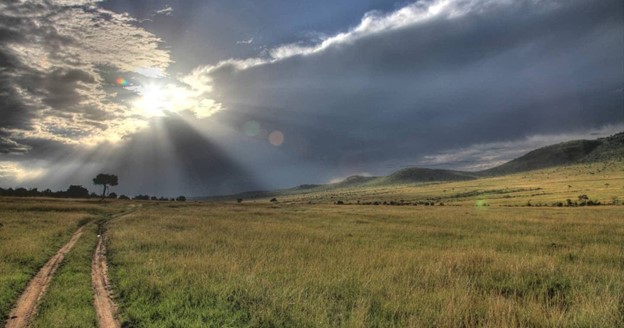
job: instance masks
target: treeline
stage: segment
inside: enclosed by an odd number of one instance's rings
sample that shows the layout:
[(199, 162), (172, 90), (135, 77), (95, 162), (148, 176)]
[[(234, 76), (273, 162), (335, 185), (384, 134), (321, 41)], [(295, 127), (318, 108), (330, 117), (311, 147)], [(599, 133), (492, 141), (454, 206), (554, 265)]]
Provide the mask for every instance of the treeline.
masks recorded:
[[(42, 197), (59, 198), (102, 199), (101, 195), (91, 192), (86, 188), (80, 185), (70, 185), (68, 189), (64, 191), (54, 191), (47, 189), (41, 191), (36, 188), (27, 189), (22, 187), (16, 188), (7, 188), (9, 189), (0, 188), (0, 196), (13, 197)], [(131, 197), (122, 194), (118, 196), (116, 193), (112, 192), (106, 196), (107, 199), (134, 200), (146, 200), (169, 201), (186, 201), (186, 196), (179, 196), (175, 198), (170, 198), (145, 195), (138, 195)]]

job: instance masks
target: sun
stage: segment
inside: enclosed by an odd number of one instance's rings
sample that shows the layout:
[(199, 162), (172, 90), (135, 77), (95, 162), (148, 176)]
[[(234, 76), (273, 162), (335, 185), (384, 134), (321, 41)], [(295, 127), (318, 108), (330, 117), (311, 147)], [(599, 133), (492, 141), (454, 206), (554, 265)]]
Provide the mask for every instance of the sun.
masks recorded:
[(193, 114), (198, 118), (206, 118), (223, 109), (222, 104), (212, 99), (208, 98), (204, 90), (199, 90), (171, 83), (167, 84), (161, 84), (151, 83), (132, 87), (131, 90), (135, 92), (137, 96), (131, 104), (132, 107), (131, 112), (140, 118), (147, 120), (156, 117), (163, 117), (173, 113), (180, 113), (185, 111)]
[(171, 104), (164, 89), (158, 85), (154, 84), (150, 84), (140, 88), (139, 91), (140, 98), (135, 101), (134, 106), (137, 112), (141, 115), (148, 118), (165, 116), (165, 111), (171, 110)]

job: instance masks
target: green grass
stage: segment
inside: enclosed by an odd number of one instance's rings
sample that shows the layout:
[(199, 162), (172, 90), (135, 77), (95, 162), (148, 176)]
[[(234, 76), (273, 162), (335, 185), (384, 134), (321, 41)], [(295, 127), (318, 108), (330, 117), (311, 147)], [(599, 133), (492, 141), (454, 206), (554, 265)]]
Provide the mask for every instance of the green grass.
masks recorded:
[(624, 292), (624, 224), (619, 207), (583, 208), (562, 208), (388, 207), (382, 206), (247, 205), (201, 204), (171, 208), (166, 206), (143, 211), (116, 221), (110, 227), (110, 270), (124, 323), (138, 327), (414, 327), (458, 327), (462, 326), (511, 327), (614, 327), (623, 324)]
[(94, 250), (97, 243), (97, 225), (89, 224), (74, 247), (66, 257), (56, 272), (46, 293), (42, 299), (38, 309), (38, 313), (33, 323), (32, 327), (67, 327), (78, 328), (97, 327), (97, 320), (93, 304), (93, 292), (91, 282), (91, 262)]
[(26, 200), (5, 199), (0, 202), (0, 259), (0, 317), (5, 319), (14, 303), (26, 286), (28, 282), (54, 253), (65, 243), (70, 239), (71, 235), (79, 225), (83, 224), (89, 220), (90, 215), (81, 207), (74, 211), (68, 211), (75, 205), (59, 202), (54, 202), (50, 209), (40, 210), (45, 202)]
[[(338, 189), (327, 187), (281, 195), (275, 205), (264, 199), (210, 203), (116, 202), (105, 204), (90, 201), (0, 199), (0, 310), (4, 317), (28, 281), (80, 224), (131, 208), (140, 209), (129, 215), (111, 220), (107, 223), (109, 272), (123, 323), (130, 327), (616, 327), (624, 325), (624, 206), (570, 207), (544, 207), (583, 194), (604, 204), (624, 202), (624, 162), (607, 162), (554, 168), (519, 174), (467, 181), (393, 185), (374, 185)], [(95, 325), (90, 276), (91, 258), (96, 239), (92, 224), (58, 269), (34, 323), (36, 327), (91, 327)], [(435, 201), (437, 206), (380, 206), (332, 205), (338, 200), (353, 204), (374, 201), (416, 202)]]
[[(100, 216), (118, 212), (138, 205), (125, 202), (104, 203), (97, 201), (47, 199), (43, 198), (0, 198), (0, 318), (5, 319), (19, 296), (30, 280), (47, 261), (53, 255), (67, 242), (79, 226), (86, 224)], [(90, 262), (86, 269), (90, 269)]]

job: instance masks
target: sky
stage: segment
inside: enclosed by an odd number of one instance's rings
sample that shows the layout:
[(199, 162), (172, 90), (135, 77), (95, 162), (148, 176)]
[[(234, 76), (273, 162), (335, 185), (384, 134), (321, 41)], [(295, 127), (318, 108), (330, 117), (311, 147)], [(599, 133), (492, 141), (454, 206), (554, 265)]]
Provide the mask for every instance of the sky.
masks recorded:
[(427, 0), (411, 1), (355, 0), (284, 1), (140, 0), (14, 0), (0, 2), (0, 187), (35, 187), (60, 191), (75, 183), (96, 191), (90, 180), (99, 172), (118, 174), (120, 183), (113, 191), (130, 195), (202, 196), (290, 187), (301, 184), (333, 182), (352, 175), (384, 175), (408, 166), (479, 170), (497, 165), (542, 146), (574, 139), (593, 139), (624, 131), (624, 3), (620, 0)]

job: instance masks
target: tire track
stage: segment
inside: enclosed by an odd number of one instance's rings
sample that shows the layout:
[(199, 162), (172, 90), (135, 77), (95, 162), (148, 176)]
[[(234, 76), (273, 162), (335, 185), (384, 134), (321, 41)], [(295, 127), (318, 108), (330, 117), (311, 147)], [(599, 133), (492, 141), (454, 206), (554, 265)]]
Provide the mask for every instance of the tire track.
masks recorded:
[(28, 326), (36, 313), (37, 307), (42, 297), (45, 293), (56, 270), (59, 266), (67, 253), (71, 250), (82, 234), (84, 227), (80, 227), (72, 236), (69, 242), (62, 247), (55, 255), (51, 257), (48, 261), (28, 284), (25, 290), (17, 301), (16, 305), (11, 311), (5, 326), (7, 328), (24, 328)]
[[(92, 261), (92, 283), (94, 294), (94, 305), (96, 312), (98, 323), (98, 327), (103, 328), (120, 328), (121, 326), (117, 316), (117, 307), (112, 298), (112, 291), (107, 273), (106, 250), (105, 230), (104, 225), (107, 221), (102, 221), (99, 225), (98, 243)], [(123, 217), (137, 211), (132, 210), (115, 215), (110, 219), (115, 219)]]
[(106, 252), (105, 241), (105, 237), (103, 232), (101, 232), (92, 262), (92, 281), (94, 293), (94, 304), (98, 320), (98, 326), (101, 328), (119, 328), (120, 324), (116, 317), (117, 308), (112, 299), (110, 284), (107, 274)]

